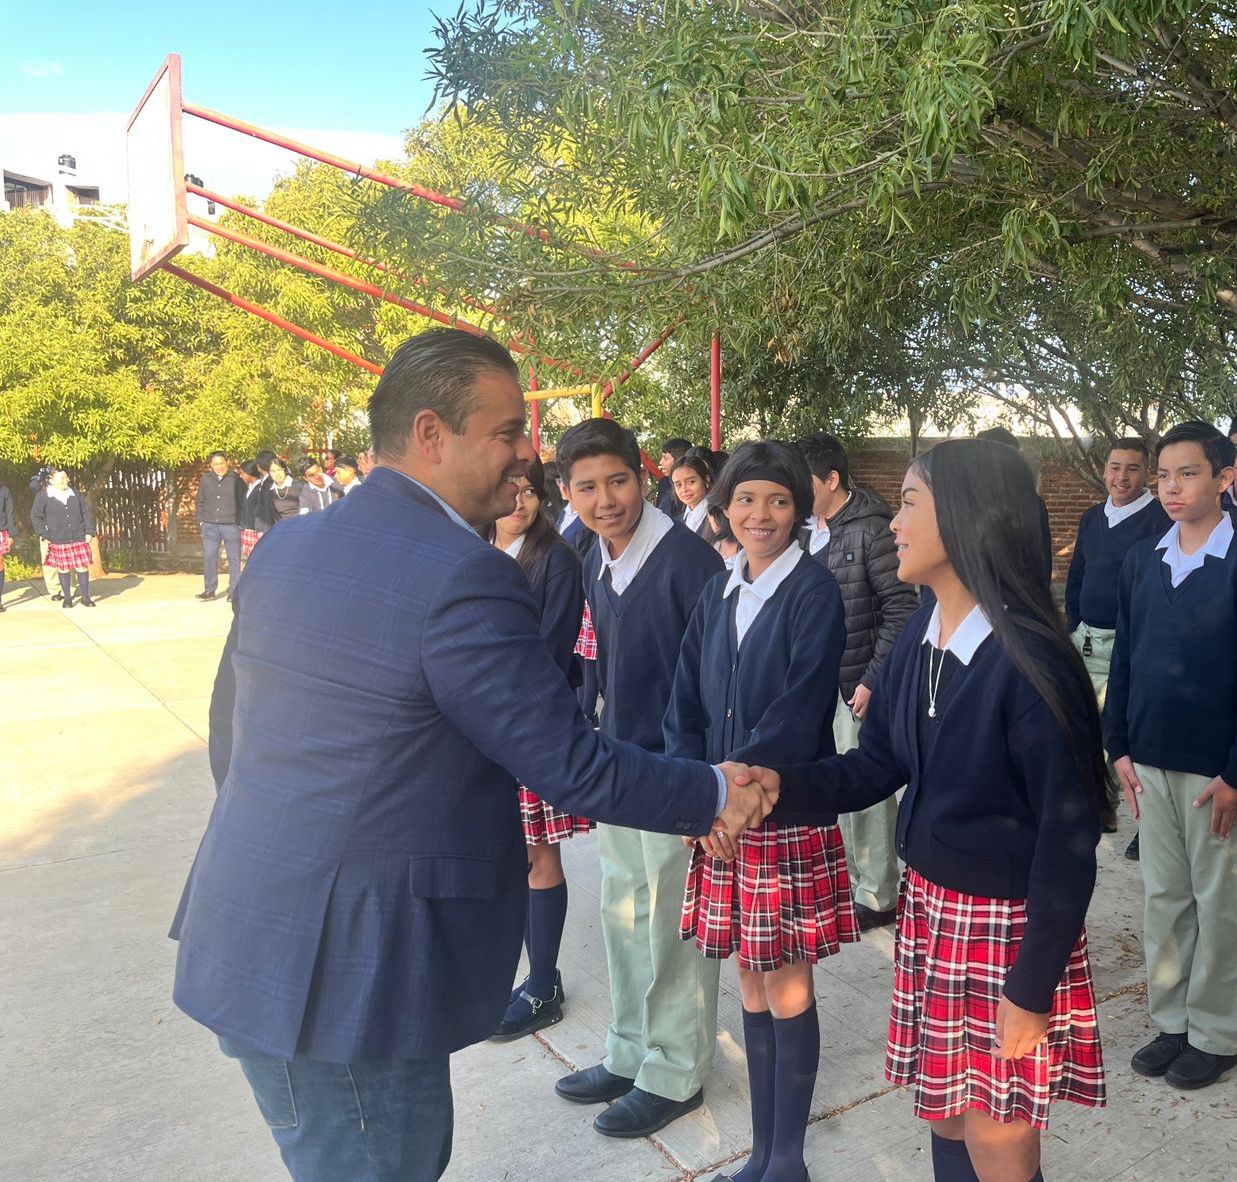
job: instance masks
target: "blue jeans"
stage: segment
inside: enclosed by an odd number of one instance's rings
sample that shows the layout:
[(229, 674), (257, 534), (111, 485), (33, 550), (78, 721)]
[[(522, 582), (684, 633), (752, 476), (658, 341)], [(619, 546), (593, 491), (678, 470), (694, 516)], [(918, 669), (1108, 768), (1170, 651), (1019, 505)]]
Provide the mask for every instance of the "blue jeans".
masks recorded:
[(229, 593), (240, 573), (241, 567), (240, 525), (232, 525), (203, 522), (200, 526), (203, 547), (204, 567), (204, 591), (214, 595), (218, 586), (218, 554), (221, 543), (226, 551), (229, 576)]
[(284, 1060), (253, 1051), (224, 1037), (218, 1038), (224, 1054), (238, 1060), (294, 1182), (436, 1182), (446, 1169), (451, 1154), (453, 1109), (448, 1056), (335, 1064), (300, 1056)]

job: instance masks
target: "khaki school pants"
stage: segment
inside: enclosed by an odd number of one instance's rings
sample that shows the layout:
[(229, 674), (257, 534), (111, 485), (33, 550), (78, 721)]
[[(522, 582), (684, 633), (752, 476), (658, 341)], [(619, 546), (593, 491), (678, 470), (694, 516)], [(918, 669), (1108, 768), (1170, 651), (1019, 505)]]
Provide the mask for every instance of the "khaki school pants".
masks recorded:
[[(1072, 634), (1073, 643), (1082, 657), (1096, 694), (1100, 711), (1104, 709), (1112, 655), (1116, 635), (1115, 630), (1093, 627), (1081, 622)], [(1089, 636), (1091, 641), (1089, 654), (1084, 651), (1086, 641)]]

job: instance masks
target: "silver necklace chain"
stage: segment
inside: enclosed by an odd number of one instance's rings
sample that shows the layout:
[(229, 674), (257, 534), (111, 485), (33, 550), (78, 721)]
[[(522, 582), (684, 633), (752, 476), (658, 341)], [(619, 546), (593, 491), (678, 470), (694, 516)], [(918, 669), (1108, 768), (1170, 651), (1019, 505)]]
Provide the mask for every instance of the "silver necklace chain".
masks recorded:
[(941, 652), (941, 664), (935, 668), (935, 678), (934, 674), (934, 656), (936, 649), (934, 645), (929, 645), (929, 671), (928, 686), (929, 702), (928, 717), (934, 719), (936, 715), (936, 698), (945, 662), (945, 654), (943, 649)]

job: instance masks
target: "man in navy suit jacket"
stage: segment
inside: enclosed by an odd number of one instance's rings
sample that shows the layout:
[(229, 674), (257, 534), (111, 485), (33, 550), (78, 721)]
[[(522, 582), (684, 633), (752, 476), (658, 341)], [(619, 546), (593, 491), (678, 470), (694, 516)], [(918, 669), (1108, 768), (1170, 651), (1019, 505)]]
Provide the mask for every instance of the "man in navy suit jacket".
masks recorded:
[(558, 808), (618, 824), (689, 836), (758, 824), (773, 803), (758, 787), (736, 785), (734, 764), (720, 769), (656, 756), (596, 734), (542, 643), (531, 593), (519, 568), (473, 530), (512, 511), (518, 477), (531, 457), (516, 366), (502, 346), (457, 330), (435, 330), (404, 343), (392, 358), (369, 404), (371, 432), (380, 463), (358, 491), (328, 512), (288, 520), (255, 551), (234, 595), (234, 618), (212, 699), (211, 761), (220, 791), (173, 924), (179, 942), (174, 1000), (218, 1035), (224, 1053), (239, 1060), (293, 1178), (300, 1182), (424, 1182), (438, 1178), (449, 1160), (451, 1136), (450, 1052), (489, 1036), (501, 1019), (518, 959), (526, 907), (526, 862), (515, 783), (531, 783)]

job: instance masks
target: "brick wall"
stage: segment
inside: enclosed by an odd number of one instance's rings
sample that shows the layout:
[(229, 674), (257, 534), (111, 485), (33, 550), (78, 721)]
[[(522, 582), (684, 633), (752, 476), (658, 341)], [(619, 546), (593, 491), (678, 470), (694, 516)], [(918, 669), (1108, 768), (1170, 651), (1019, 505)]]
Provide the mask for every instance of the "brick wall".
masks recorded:
[[(1102, 494), (1065, 465), (1050, 462), (1040, 465), (1040, 492), (1048, 509), (1054, 552), (1054, 582), (1062, 592), (1073, 549), (1078, 520), (1085, 510), (1102, 499)], [(861, 449), (850, 454), (851, 472), (857, 481), (875, 489), (896, 509), (900, 496), (900, 487), (910, 459), (909, 447), (885, 444)]]

